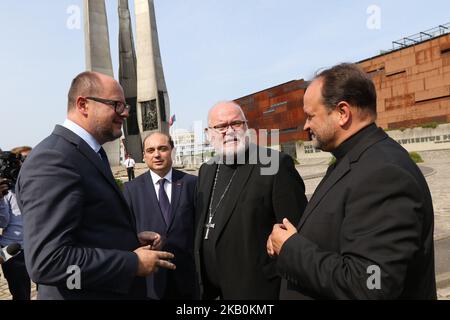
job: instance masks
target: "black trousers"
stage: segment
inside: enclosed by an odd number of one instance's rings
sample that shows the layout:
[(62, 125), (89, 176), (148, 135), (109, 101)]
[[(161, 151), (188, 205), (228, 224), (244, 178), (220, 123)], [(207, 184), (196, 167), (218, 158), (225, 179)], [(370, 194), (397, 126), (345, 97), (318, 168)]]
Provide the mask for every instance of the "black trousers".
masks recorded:
[(127, 167), (128, 181), (129, 181), (133, 180), (135, 177), (134, 172), (134, 168), (132, 167), (128, 168)]
[(31, 286), (31, 282), (25, 266), (24, 255), (23, 251), (17, 255), (7, 261), (1, 265), (2, 267), (3, 273), (8, 283), (9, 290), (12, 296), (13, 300), (30, 300)]

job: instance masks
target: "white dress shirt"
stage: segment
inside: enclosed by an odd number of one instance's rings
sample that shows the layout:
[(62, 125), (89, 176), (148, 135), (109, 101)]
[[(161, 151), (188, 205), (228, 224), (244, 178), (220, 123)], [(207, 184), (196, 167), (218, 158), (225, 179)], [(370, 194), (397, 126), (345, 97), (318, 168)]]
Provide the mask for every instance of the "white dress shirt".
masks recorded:
[(125, 160), (124, 163), (127, 169), (128, 168), (133, 168), (135, 165), (135, 161), (131, 158), (129, 158)]
[(92, 135), (79, 125), (68, 119), (66, 119), (62, 125), (64, 127), (68, 129), (77, 135), (82, 139), (98, 154), (99, 150), (100, 150), (101, 146)]
[[(165, 190), (170, 203), (171, 203), (172, 185), (172, 169), (169, 170), (169, 171), (164, 177), (166, 180), (164, 187)], [(149, 169), (153, 184), (156, 194), (159, 202), (159, 190), (160, 186), (159, 181), (161, 178), (158, 174), (154, 173), (151, 169), (150, 171)]]

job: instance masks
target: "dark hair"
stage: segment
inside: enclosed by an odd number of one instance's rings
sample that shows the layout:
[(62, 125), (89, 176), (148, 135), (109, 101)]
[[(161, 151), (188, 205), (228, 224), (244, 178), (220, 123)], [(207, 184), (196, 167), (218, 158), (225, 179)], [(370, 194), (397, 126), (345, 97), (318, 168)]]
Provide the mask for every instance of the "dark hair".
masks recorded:
[(72, 80), (70, 88), (68, 94), (68, 112), (75, 107), (77, 96), (94, 96), (98, 94), (101, 88), (101, 81), (99, 77), (96, 73), (90, 71), (86, 71), (79, 74)]
[(169, 144), (172, 150), (174, 147), (174, 143), (171, 136), (165, 133), (161, 132), (153, 132), (151, 133), (145, 137), (142, 143), (142, 147), (145, 153), (145, 143), (148, 138), (155, 134), (160, 134), (166, 136), (168, 138)]
[(334, 109), (339, 102), (344, 101), (368, 113), (372, 116), (376, 117), (376, 92), (374, 84), (367, 74), (359, 67), (357, 65), (349, 63), (343, 63), (322, 71), (316, 75), (315, 79), (323, 79), (322, 94), (323, 104), (330, 109)]

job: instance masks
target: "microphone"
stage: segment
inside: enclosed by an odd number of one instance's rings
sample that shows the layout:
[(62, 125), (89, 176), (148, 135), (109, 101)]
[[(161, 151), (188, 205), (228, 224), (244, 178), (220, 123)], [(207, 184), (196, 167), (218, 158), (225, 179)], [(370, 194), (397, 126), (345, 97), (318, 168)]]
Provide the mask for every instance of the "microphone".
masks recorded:
[(2, 264), (19, 253), (21, 250), (21, 245), (17, 243), (13, 243), (1, 249), (0, 250), (0, 264)]

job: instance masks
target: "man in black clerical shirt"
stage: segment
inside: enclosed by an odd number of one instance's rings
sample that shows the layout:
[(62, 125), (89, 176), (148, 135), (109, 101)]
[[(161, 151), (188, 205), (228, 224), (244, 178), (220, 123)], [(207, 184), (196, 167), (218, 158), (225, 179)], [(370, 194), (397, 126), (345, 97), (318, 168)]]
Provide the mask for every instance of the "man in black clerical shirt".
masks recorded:
[(299, 223), (285, 219), (282, 224), (276, 224), (267, 242), (268, 253), (277, 258), (277, 270), (288, 282), (289, 298), (307, 299), (436, 299), (433, 235), (434, 222), (432, 201), (427, 184), (420, 170), (401, 146), (375, 125), (376, 115), (376, 92), (372, 80), (354, 64), (341, 64), (321, 72), (308, 87), (304, 97), (304, 110), (307, 118), (304, 129), (310, 131), (315, 148), (334, 153), (336, 162), (316, 189)]
[(200, 281), (202, 299), (214, 299), (218, 297), (225, 299), (278, 299), (281, 279), (275, 269), (275, 259), (271, 259), (266, 252), (266, 240), (272, 229), (273, 224), (279, 222), (284, 218), (298, 222), (307, 203), (303, 181), (294, 166), (292, 158), (286, 154), (260, 147), (248, 142), (247, 121), (239, 105), (233, 102), (222, 102), (217, 104), (209, 111), (207, 135), (216, 152), (216, 158), (200, 167), (197, 196), (195, 251), (196, 265)]

